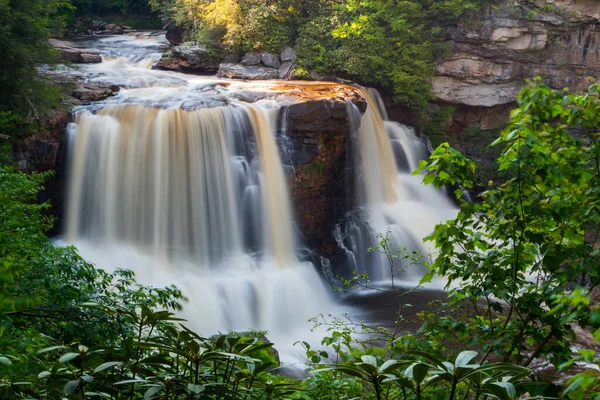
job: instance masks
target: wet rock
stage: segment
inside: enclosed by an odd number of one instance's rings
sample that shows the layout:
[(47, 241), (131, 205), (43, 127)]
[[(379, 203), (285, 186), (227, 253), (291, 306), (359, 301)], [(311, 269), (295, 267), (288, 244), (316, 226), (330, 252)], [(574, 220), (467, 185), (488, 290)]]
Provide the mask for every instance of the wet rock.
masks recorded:
[(261, 56), (262, 64), (265, 66), (273, 68), (279, 69), (281, 65), (278, 56), (270, 53), (262, 53), (262, 58)]
[(77, 63), (99, 63), (103, 61), (99, 53), (86, 49), (81, 49), (73, 47), (71, 43), (64, 41), (56, 39), (50, 39), (50, 44), (61, 52), (61, 58), (66, 61)]
[(251, 52), (247, 52), (244, 56), (241, 61), (241, 64), (245, 66), (254, 66), (260, 64), (262, 60), (262, 56), (261, 53)]
[(329, 98), (290, 105), (287, 110), (288, 120), (288, 135), (293, 144), (294, 151), (292, 155), (294, 166), (294, 173), (287, 178), (294, 207), (297, 211), (298, 221), (308, 247), (318, 252), (321, 256), (334, 259), (339, 250), (334, 237), (335, 226), (344, 216), (350, 207), (346, 193), (354, 192), (355, 178), (352, 165), (354, 159), (351, 149), (352, 128), (346, 113), (347, 101), (353, 101), (362, 112), (366, 109), (366, 102), (349, 88), (341, 91), (339, 97)]
[(292, 61), (297, 59), (297, 55), (293, 49), (289, 47), (285, 47), (282, 51), (280, 57), (282, 61)]
[(278, 79), (279, 74), (277, 69), (257, 65), (249, 66), (227, 63), (220, 64), (217, 76), (225, 78), (234, 79), (258, 80)]
[(72, 92), (72, 96), (81, 101), (86, 102), (92, 102), (102, 100), (115, 94), (121, 89), (117, 86), (106, 83), (87, 83), (79, 82), (75, 88)]
[(344, 101), (326, 100), (320, 100), (316, 101), (307, 101), (296, 104), (290, 105), (288, 109), (288, 117), (293, 128), (298, 131), (321, 131), (325, 130), (332, 131), (336, 131), (344, 128), (344, 125), (340, 125), (338, 119), (346, 119), (346, 105)]
[(158, 69), (171, 70), (186, 72), (213, 74), (218, 70), (219, 66), (214, 60), (213, 55), (209, 53), (206, 47), (193, 45), (195, 46), (177, 46), (172, 48), (172, 56), (163, 56), (154, 67)]
[(294, 67), (294, 61), (286, 61), (281, 64), (281, 65), (278, 71), (279, 77), (281, 79), (289, 79), (291, 76), (292, 71)]
[(42, 171), (54, 169), (57, 163), (59, 151), (60, 142), (54, 139), (41, 139), (36, 137), (32, 137), (25, 140), (26, 151), (26, 157), (21, 164), (23, 170), (31, 170)]
[(81, 53), (80, 56), (80, 63), (101, 63), (102, 61), (102, 57), (97, 53)]

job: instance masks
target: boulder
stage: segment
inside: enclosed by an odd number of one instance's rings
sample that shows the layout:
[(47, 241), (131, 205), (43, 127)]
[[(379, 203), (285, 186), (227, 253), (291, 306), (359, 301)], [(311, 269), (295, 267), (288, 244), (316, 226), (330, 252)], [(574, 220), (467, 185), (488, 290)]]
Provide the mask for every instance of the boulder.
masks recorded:
[(279, 77), (281, 79), (289, 79), (294, 66), (294, 61), (286, 61), (281, 64), (281, 65), (278, 71)]
[(262, 64), (265, 66), (273, 68), (279, 69), (281, 65), (278, 56), (271, 53), (262, 53), (262, 58), (261, 56)]
[(102, 21), (93, 21), (92, 20), (91, 25), (92, 30), (104, 30), (105, 28), (106, 23)]
[(247, 52), (244, 56), (241, 61), (241, 64), (245, 66), (252, 66), (260, 64), (262, 60), (262, 56), (261, 53), (251, 52)]
[(277, 69), (256, 65), (250, 66), (228, 63), (220, 64), (217, 76), (225, 78), (233, 79), (256, 80), (278, 79), (279, 74)]
[(101, 63), (102, 61), (102, 57), (97, 53), (81, 53), (79, 62), (84, 63)]
[(215, 61), (213, 55), (209, 53), (206, 47), (194, 45), (192, 46), (177, 46), (172, 48), (172, 56), (165, 56), (159, 60), (155, 66), (155, 68), (159, 69), (211, 74), (215, 73), (219, 67)]
[(288, 47), (285, 47), (282, 51), (280, 57), (282, 61), (292, 61), (297, 59), (297, 56), (295, 52), (292, 48)]
[(173, 20), (165, 24), (162, 29), (166, 31), (165, 38), (169, 41), (171, 45), (176, 45), (180, 44), (183, 40), (184, 29), (180, 26)]
[(102, 100), (115, 94), (121, 89), (117, 86), (106, 83), (88, 83), (78, 82), (75, 88), (72, 92), (72, 96), (81, 101), (86, 102), (92, 102)]
[(62, 48), (61, 51), (61, 58), (66, 61), (75, 62), (80, 62), (81, 58), (81, 50), (72, 48)]
[(175, 57), (187, 60), (190, 64), (197, 64), (204, 63), (208, 56), (208, 52), (207, 47), (195, 45), (190, 46), (177, 46), (172, 48), (172, 51)]

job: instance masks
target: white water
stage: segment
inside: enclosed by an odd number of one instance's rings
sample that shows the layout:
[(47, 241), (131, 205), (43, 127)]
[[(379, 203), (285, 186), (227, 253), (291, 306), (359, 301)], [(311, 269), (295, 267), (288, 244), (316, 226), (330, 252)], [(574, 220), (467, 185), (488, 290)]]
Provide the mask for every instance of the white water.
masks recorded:
[[(161, 286), (175, 283), (190, 300), (182, 312), (192, 328), (207, 336), (219, 331), (256, 329), (269, 331), (269, 339), (276, 342), (283, 361), (289, 364), (303, 359), (303, 349), (291, 345), (298, 340), (311, 340), (309, 319), (335, 310), (329, 291), (312, 264), (299, 261), (289, 195), (280, 153), (286, 153), (285, 127), (278, 126), (279, 105), (291, 100), (287, 95), (272, 90), (273, 83), (244, 84), (148, 69), (162, 51), (156, 38), (115, 37), (92, 42), (106, 57), (104, 63), (85, 67), (84, 74), (91, 81), (106, 81), (125, 86), (117, 96), (76, 110), (76, 118), (69, 131), (69, 178), (65, 241), (78, 247), (82, 256), (104, 269), (124, 268), (133, 270), (140, 283)], [(314, 343), (320, 341), (320, 335), (315, 333)]]
[[(443, 191), (422, 184), (422, 176), (413, 176), (411, 172), (418, 168), (418, 162), (428, 156), (425, 143), (416, 136), (413, 129), (395, 122), (386, 120), (387, 116), (380, 96), (376, 91), (364, 89), (362, 91), (368, 103), (368, 108), (362, 118), (357, 138), (358, 142), (359, 186), (362, 190), (359, 195), (359, 207), (351, 214), (347, 220), (337, 226), (335, 235), (339, 245), (346, 253), (349, 266), (359, 274), (366, 273), (371, 281), (384, 282), (392, 279), (392, 272), (388, 261), (383, 254), (366, 252), (367, 248), (380, 245), (376, 234), (388, 235), (392, 254), (405, 247), (407, 252), (418, 251), (427, 259), (433, 254), (433, 247), (423, 243), (422, 239), (433, 231), (435, 224), (455, 217), (457, 211)], [(411, 266), (403, 272), (393, 271), (397, 284), (408, 286), (416, 286), (423, 275), (423, 270), (417, 266)], [(359, 112), (351, 109), (350, 112)]]

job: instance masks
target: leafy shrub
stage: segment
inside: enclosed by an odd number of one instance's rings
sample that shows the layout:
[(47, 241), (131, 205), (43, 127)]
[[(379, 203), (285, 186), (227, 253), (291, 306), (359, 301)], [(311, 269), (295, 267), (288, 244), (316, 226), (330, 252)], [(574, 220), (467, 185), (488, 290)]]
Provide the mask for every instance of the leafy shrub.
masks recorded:
[[(597, 85), (592, 85), (586, 95), (569, 95), (541, 85), (530, 85), (518, 95), (518, 108), (512, 111), (508, 126), (494, 144), (503, 146), (498, 161), (498, 168), (508, 180), (481, 194), (480, 202), (470, 203), (461, 200), (462, 191), (455, 193), (461, 204), (457, 218), (437, 226), (427, 240), (434, 241), (439, 253), (431, 267), (433, 272), (448, 278), (450, 285), (451, 307), (466, 302), (469, 306), (463, 331), (453, 330), (453, 334), (474, 345), (483, 347), (487, 356), (494, 354), (515, 363), (527, 366), (536, 358), (548, 356), (556, 366), (572, 360), (571, 345), (576, 324), (596, 330), (600, 327), (600, 318), (591, 318), (594, 302), (589, 300), (588, 290), (600, 284), (598, 241), (600, 185), (599, 155), (600, 105)], [(421, 170), (427, 172), (423, 182), (441, 186), (454, 183), (469, 189), (474, 185), (474, 164), (445, 143), (436, 149), (429, 161), (421, 162)]]

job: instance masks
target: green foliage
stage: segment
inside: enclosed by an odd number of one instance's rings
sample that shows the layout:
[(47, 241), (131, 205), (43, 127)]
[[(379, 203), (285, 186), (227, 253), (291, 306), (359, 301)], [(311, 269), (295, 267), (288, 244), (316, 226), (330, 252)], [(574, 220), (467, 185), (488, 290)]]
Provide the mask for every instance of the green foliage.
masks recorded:
[[(223, 335), (211, 338), (204, 338), (183, 326), (174, 324), (181, 320), (168, 311), (154, 311), (142, 304), (134, 310), (123, 307), (103, 306), (93, 303), (88, 303), (83, 306), (107, 313), (118, 327), (119, 337), (116, 342), (90, 347), (76, 343), (65, 345), (55, 345), (39, 349), (35, 357), (37, 365), (30, 368), (31, 375), (25, 380), (19, 375), (19, 382), (6, 379), (0, 384), (0, 393), (9, 397), (44, 396), (51, 398), (85, 399), (100, 398), (127, 399), (240, 399), (279, 398), (295, 391), (291, 386), (269, 375), (269, 371), (276, 367), (276, 361), (267, 351), (273, 345), (258, 338), (233, 335)], [(10, 356), (0, 360), (7, 360), (1, 368), (9, 371), (27, 362), (31, 363), (30, 357)]]
[(123, 15), (137, 15), (149, 13), (150, 9), (147, 0), (71, 0), (73, 5), (76, 9), (76, 15), (87, 15), (94, 14), (99, 17), (106, 15), (104, 14), (117, 13)]
[(450, 106), (446, 106), (439, 109), (432, 113), (430, 117), (427, 119), (427, 123), (424, 129), (424, 133), (429, 137), (443, 134), (445, 129), (446, 124), (452, 120), (452, 116), (456, 108)]
[(51, 32), (61, 32), (64, 26), (64, 17), (72, 12), (72, 7), (69, 0), (0, 0), (0, 72), (0, 112), (12, 111), (25, 116), (36, 117), (41, 115), (59, 100), (60, 94), (59, 90), (37, 74), (36, 68), (44, 64), (57, 62), (57, 53), (48, 42)]
[(18, 136), (26, 129), (24, 120), (21, 115), (11, 111), (0, 111), (0, 134), (0, 138), (12, 139)]
[[(600, 282), (598, 242), (600, 191), (600, 104), (597, 85), (592, 86), (586, 95), (569, 95), (540, 85), (523, 88), (518, 98), (518, 108), (512, 112), (508, 126), (494, 144), (503, 146), (498, 162), (498, 169), (508, 178), (505, 182), (483, 193), (479, 203), (462, 202), (460, 190), (455, 194), (461, 203), (457, 218), (437, 226), (428, 239), (434, 242), (439, 252), (432, 266), (434, 272), (448, 278), (451, 297), (451, 306), (468, 305), (469, 312), (459, 320), (450, 316), (452, 334), (473, 346), (483, 347), (486, 352), (484, 359), (493, 353), (520, 365), (529, 365), (535, 357), (548, 356), (557, 366), (570, 361), (573, 324), (600, 329), (600, 320), (591, 317), (594, 305), (587, 296), (588, 288), (596, 288)], [(426, 171), (424, 181), (439, 186), (455, 184), (468, 188), (473, 185), (473, 164), (444, 143), (434, 152), (430, 161), (421, 164), (421, 170)], [(565, 288), (576, 288), (565, 295)]]
[(422, 108), (430, 98), (429, 78), (433, 75), (433, 58), (442, 49), (436, 44), (439, 30), (435, 27), (440, 20), (450, 21), (458, 19), (468, 12), (478, 9), (482, 0), (446, 0), (442, 1), (422, 0), (368, 0), (330, 0), (326, 1), (302, 0), (273, 0), (268, 2), (256, 0), (149, 0), (153, 9), (160, 12), (166, 18), (173, 18), (190, 30), (192, 39), (196, 41), (200, 32), (203, 41), (217, 42), (230, 51), (243, 51), (258, 50), (279, 52), (286, 44), (295, 47), (299, 56), (295, 78), (304, 78), (334, 74), (356, 80), (362, 84), (381, 87), (396, 100), (414, 108)]
[(322, 364), (314, 366), (310, 373), (317, 374), (329, 374), (331, 380), (337, 375), (352, 378), (351, 382), (360, 382), (364, 389), (363, 398), (383, 399), (413, 396), (418, 400), (430, 398), (454, 400), (460, 394), (466, 397), (471, 391), (476, 398), (489, 396), (502, 400), (516, 400), (519, 392), (515, 384), (531, 373), (528, 369), (510, 364), (496, 363), (482, 365), (474, 361), (478, 352), (470, 351), (463, 351), (451, 362), (422, 352), (408, 352), (403, 359), (382, 359), (372, 355), (361, 355), (358, 359), (330, 365)]
[(28, 271), (28, 267), (32, 260), (37, 259), (40, 251), (44, 246), (46, 239), (43, 232), (50, 228), (50, 221), (42, 214), (47, 205), (40, 205), (35, 203), (36, 194), (40, 190), (42, 182), (48, 177), (48, 173), (41, 174), (37, 173), (29, 175), (13, 171), (10, 167), (0, 166), (0, 202), (2, 206), (0, 210), (0, 311), (12, 310), (35, 302), (36, 294), (26, 291), (20, 295), (17, 280)]
[(158, 12), (166, 19), (174, 19), (182, 26), (187, 28), (191, 40), (205, 44), (217, 42), (228, 51), (238, 51), (261, 50), (277, 52), (283, 47), (291, 42), (291, 35), (295, 25), (296, 12), (293, 6), (293, 1), (232, 0), (150, 0), (149, 3), (154, 11)]

